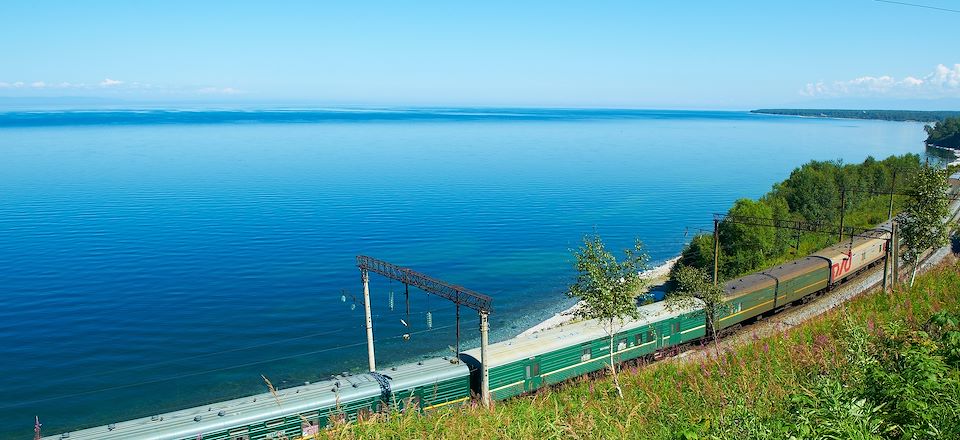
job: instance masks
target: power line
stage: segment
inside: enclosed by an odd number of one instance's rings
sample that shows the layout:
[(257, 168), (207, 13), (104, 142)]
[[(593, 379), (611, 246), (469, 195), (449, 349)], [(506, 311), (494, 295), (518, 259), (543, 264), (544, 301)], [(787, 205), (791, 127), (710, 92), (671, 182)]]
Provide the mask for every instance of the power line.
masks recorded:
[(952, 9), (938, 7), (926, 5), (909, 3), (889, 0), (876, 0), (874, 1), (892, 4), (922, 8), (955, 13), (960, 13), (960, 10), (956, 10)]
[[(817, 222), (813, 222), (743, 215), (736, 215), (715, 213), (714, 218), (722, 223), (727, 222), (754, 226), (793, 230), (800, 232), (808, 232), (815, 233), (832, 234), (840, 230), (840, 226), (823, 221)], [(870, 238), (877, 238), (876, 235), (885, 231), (874, 229), (860, 228), (849, 226), (844, 226), (843, 230), (849, 232), (844, 234), (851, 237)]]

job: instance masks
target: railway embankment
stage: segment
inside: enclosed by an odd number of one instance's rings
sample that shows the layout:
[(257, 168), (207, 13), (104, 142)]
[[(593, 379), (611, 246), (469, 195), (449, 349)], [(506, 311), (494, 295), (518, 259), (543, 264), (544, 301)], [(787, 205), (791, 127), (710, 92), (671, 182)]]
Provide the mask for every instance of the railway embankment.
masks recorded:
[[(839, 307), (858, 296), (883, 289), (883, 266), (877, 266), (868, 270), (860, 276), (816, 298), (807, 304), (789, 309), (758, 321), (729, 336), (719, 343), (719, 350), (729, 350), (748, 341), (781, 333)], [(918, 271), (923, 273), (936, 266), (953, 263), (957, 260), (956, 249), (952, 242), (937, 249), (931, 250), (922, 258)], [(682, 362), (718, 356), (716, 346), (712, 350), (701, 348), (684, 351), (675, 357), (677, 361)], [(957, 222), (960, 218), (960, 201), (954, 201), (950, 207), (951, 215), (947, 222)], [(902, 279), (905, 275), (902, 270), (898, 276)], [(950, 193), (956, 195), (956, 189)]]
[(490, 411), (479, 407), (453, 408), (426, 415), (412, 413), (387, 416), (383, 420), (334, 427), (329, 433), (331, 438), (677, 438), (911, 438), (960, 438), (960, 346), (954, 341), (960, 316), (960, 266), (948, 247), (932, 253), (913, 289), (901, 285), (889, 292), (869, 288), (879, 277), (873, 273), (830, 294), (766, 323), (771, 332), (750, 330), (725, 341), (718, 358), (688, 356), (677, 360), (630, 366), (620, 377), (625, 397), (619, 400), (608, 378), (582, 379), (526, 397), (498, 403)]
[[(887, 292), (881, 290), (882, 266), (877, 267), (811, 301), (749, 325), (723, 340), (719, 346), (693, 347), (669, 360), (631, 365), (620, 375), (625, 397), (618, 399), (608, 377), (583, 378), (525, 397), (498, 403), (490, 410), (475, 406), (447, 409), (425, 415), (412, 413), (386, 416), (376, 423), (361, 423), (332, 427), (330, 438), (449, 438), (462, 437), (505, 438), (816, 438), (960, 438), (960, 290), (960, 264), (950, 245), (927, 253), (914, 288), (901, 284)], [(956, 220), (960, 203), (954, 203), (952, 209)]]

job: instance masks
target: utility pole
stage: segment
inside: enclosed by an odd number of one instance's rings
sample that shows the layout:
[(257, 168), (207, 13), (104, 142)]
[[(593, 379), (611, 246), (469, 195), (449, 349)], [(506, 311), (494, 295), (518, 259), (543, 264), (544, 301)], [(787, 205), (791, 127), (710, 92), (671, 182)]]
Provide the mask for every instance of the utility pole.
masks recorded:
[(460, 352), (460, 305), (458, 302), (455, 307), (456, 311), (456, 346), (454, 358), (458, 364), (460, 361), (459, 356)]
[(796, 238), (795, 255), (800, 255), (801, 232), (798, 228), (796, 231)]
[(900, 241), (897, 221), (895, 220), (891, 223), (892, 231), (892, 286), (896, 286), (899, 282), (899, 241)]
[(844, 218), (845, 214), (845, 187), (841, 187), (841, 199), (840, 204), (841, 202), (840, 223), (839, 228), (838, 241), (842, 241), (843, 239)]
[(713, 237), (714, 245), (714, 253), (713, 276), (712, 283), (716, 286), (718, 282), (718, 269), (719, 247), (719, 231), (718, 227), (719, 223), (719, 220), (715, 218), (714, 221), (714, 233)]
[(892, 219), (892, 212), (893, 208), (894, 196), (896, 180), (897, 171), (895, 167), (892, 174), (892, 182), (890, 190), (890, 194), (888, 210), (888, 221)]
[(368, 355), (369, 371), (374, 372), (376, 370), (372, 324), (372, 318), (370, 302), (369, 285), (369, 272), (365, 269), (361, 269), (361, 275), (363, 286), (363, 293), (366, 323), (366, 328)]
[[(892, 241), (889, 237), (886, 241), (885, 249), (884, 262), (884, 267), (882, 283), (882, 288), (883, 292), (888, 292), (888, 282), (891, 250), (890, 247)], [(891, 232), (891, 239), (892, 237), (892, 230)]]
[(490, 408), (491, 400), (489, 385), (489, 375), (487, 351), (488, 347), (488, 333), (489, 327), (488, 316), (488, 312), (484, 311), (479, 311), (480, 321), (481, 343), (480, 349), (481, 363), (481, 401), (485, 408)]

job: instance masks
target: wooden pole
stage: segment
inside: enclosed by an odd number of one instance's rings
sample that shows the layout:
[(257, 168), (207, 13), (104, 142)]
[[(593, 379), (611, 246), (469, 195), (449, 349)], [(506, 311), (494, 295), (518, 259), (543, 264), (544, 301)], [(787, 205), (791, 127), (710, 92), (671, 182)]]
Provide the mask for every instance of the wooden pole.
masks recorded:
[(899, 282), (899, 243), (900, 239), (899, 236), (898, 225), (896, 221), (893, 221), (891, 225), (892, 227), (892, 261), (891, 265), (892, 269), (892, 287), (895, 287)]
[(454, 358), (459, 364), (460, 342), (460, 305), (458, 302), (456, 305), (456, 352)]
[(841, 189), (841, 206), (839, 230), (838, 237), (838, 241), (842, 241), (843, 239), (844, 220), (845, 214), (845, 189), (843, 186)]
[(801, 232), (799, 228), (797, 230), (796, 242), (795, 251), (796, 249), (795, 255), (800, 255)]
[(888, 221), (892, 219), (892, 214), (894, 198), (895, 187), (896, 181), (896, 169), (893, 170), (892, 178), (893, 178), (890, 190), (890, 194), (888, 210)]
[[(884, 269), (883, 273), (882, 286), (883, 292), (888, 292), (888, 283), (890, 258), (891, 252), (890, 247), (892, 239), (887, 239), (886, 242), (884, 260)], [(891, 232), (891, 238), (892, 236), (892, 230)]]
[(373, 372), (376, 371), (372, 322), (372, 318), (370, 302), (369, 285), (369, 275), (367, 269), (361, 269), (361, 276), (363, 285), (364, 305), (365, 310), (366, 330), (368, 354), (369, 371)]
[(483, 406), (490, 409), (491, 403), (491, 399), (489, 385), (489, 375), (487, 351), (488, 347), (488, 333), (489, 327), (488, 316), (488, 312), (480, 311), (480, 318), (481, 348), (480, 352), (481, 372), (481, 399)]
[(714, 253), (713, 276), (712, 280), (715, 287), (718, 282), (718, 268), (719, 246), (719, 229), (718, 231), (719, 220), (715, 218), (714, 221)]

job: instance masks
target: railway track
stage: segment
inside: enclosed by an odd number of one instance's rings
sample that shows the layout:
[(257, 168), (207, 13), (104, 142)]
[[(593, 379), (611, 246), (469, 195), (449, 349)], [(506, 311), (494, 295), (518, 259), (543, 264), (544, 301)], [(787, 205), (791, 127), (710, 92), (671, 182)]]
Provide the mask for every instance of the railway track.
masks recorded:
[[(873, 291), (881, 286), (884, 266), (880, 264), (867, 269), (855, 278), (827, 292), (822, 293), (806, 303), (794, 305), (780, 312), (755, 320), (724, 336), (719, 343), (720, 352), (726, 352), (736, 346), (764, 337), (783, 332), (833, 309), (860, 295)], [(711, 358), (717, 355), (713, 346), (692, 345), (668, 358), (678, 362), (688, 362)], [(951, 242), (945, 246), (928, 252), (922, 257), (918, 273), (922, 273), (937, 265), (954, 254)], [(951, 204), (952, 214), (948, 222), (956, 222), (960, 217), (960, 201)], [(900, 271), (899, 280), (909, 276), (909, 266)]]

